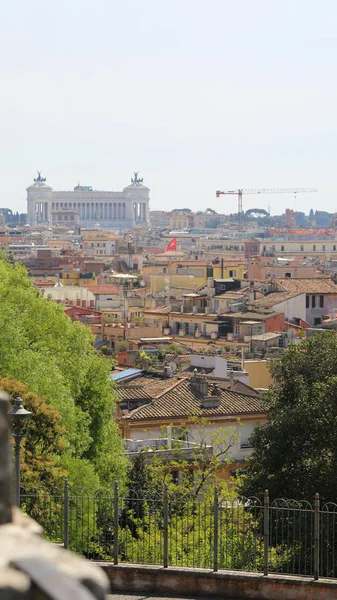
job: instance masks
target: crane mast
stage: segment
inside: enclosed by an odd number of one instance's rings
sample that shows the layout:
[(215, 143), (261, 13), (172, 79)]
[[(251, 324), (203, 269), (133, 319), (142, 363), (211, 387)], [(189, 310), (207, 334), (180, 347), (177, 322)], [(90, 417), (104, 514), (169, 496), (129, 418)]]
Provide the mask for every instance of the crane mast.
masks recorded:
[(244, 194), (267, 194), (290, 193), (296, 194), (299, 193), (310, 193), (317, 192), (317, 189), (313, 188), (276, 188), (274, 189), (263, 188), (259, 189), (242, 189), (221, 191), (219, 190), (216, 191), (216, 197), (220, 197), (220, 195), (237, 195), (238, 199), (238, 212), (239, 230), (243, 229), (242, 228), (243, 204), (242, 198)]

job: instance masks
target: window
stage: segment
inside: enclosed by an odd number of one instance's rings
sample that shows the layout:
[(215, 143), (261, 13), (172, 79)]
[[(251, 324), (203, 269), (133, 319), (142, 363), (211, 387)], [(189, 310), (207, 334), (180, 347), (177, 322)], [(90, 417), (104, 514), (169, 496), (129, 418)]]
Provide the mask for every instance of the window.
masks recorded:
[(319, 297), (319, 306), (320, 308), (324, 308), (324, 297), (325, 296), (321, 295)]
[(308, 309), (310, 305), (310, 299), (309, 295), (306, 295), (306, 308)]
[(242, 449), (251, 448), (252, 448), (252, 441), (251, 443), (250, 438), (246, 439), (244, 439), (242, 440), (240, 445)]
[(316, 306), (316, 297), (314, 296), (312, 296), (312, 308), (315, 308)]
[(284, 251), (284, 245), (281, 245), (281, 251)]
[(266, 245), (263, 245), (263, 251), (266, 251)]
[(326, 250), (326, 246), (324, 245), (322, 245), (322, 251), (324, 252)]
[(313, 245), (313, 251), (316, 251), (316, 245)]
[(292, 274), (291, 276), (291, 272), (286, 272), (285, 275), (286, 278), (291, 278)]
[(302, 244), (300, 247), (301, 252), (302, 251), (304, 251), (304, 247)]
[(236, 277), (236, 270), (229, 270), (229, 276), (232, 277)]
[(314, 321), (314, 325), (320, 325), (321, 323), (321, 318), (315, 318)]
[(336, 245), (333, 245), (333, 251), (336, 251)]

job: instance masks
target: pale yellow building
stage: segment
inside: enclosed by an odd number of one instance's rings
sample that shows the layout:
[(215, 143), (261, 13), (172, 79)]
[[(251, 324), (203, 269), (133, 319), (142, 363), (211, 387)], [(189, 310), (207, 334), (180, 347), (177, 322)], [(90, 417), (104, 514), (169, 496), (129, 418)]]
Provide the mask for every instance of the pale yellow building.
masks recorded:
[(271, 362), (268, 360), (255, 360), (244, 360), (244, 368), (249, 374), (249, 383), (251, 387), (259, 389), (267, 389), (271, 386), (273, 382), (272, 377), (270, 372), (270, 368)]
[(240, 279), (244, 279), (245, 266), (244, 261), (240, 262), (212, 264), (200, 261), (175, 261), (165, 266), (155, 265), (152, 272), (151, 265), (143, 268), (143, 273), (146, 268), (146, 280), (150, 282), (151, 292), (153, 294), (166, 291), (170, 292), (170, 294), (179, 296), (179, 294), (188, 291), (194, 291), (206, 284), (209, 277), (216, 279), (227, 279), (231, 278)]
[(115, 254), (117, 250), (117, 242), (120, 238), (114, 234), (105, 232), (98, 230), (85, 230), (82, 234), (82, 249), (85, 256), (110, 256)]
[(194, 227), (194, 216), (192, 212), (188, 210), (175, 210), (170, 213), (169, 219), (169, 225), (171, 230), (181, 231), (187, 229)]

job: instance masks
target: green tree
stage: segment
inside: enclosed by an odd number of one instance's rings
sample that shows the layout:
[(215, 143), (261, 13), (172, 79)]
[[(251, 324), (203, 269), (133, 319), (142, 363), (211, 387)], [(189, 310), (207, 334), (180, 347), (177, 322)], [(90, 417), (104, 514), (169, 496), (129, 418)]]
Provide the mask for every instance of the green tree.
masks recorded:
[[(185, 423), (181, 423), (179, 427), (171, 427), (172, 436), (169, 444), (166, 448), (168, 456), (155, 454), (149, 465), (152, 482), (158, 490), (162, 491), (164, 485), (168, 486), (171, 491), (180, 491), (184, 494), (190, 494), (197, 498), (200, 494), (204, 497), (213, 497), (214, 485), (220, 486), (223, 490), (227, 490), (227, 483), (222, 479), (221, 475), (230, 461), (230, 451), (238, 441), (238, 432), (236, 426), (225, 428), (220, 427), (214, 430), (211, 423), (207, 419), (194, 416), (190, 416)], [(179, 485), (178, 487), (171, 473), (179, 472)], [(162, 435), (166, 438), (167, 432), (166, 427)]]
[(271, 498), (282, 497), (311, 500), (318, 491), (322, 501), (335, 501), (337, 494), (336, 472), (337, 468), (337, 438), (336, 434), (337, 412), (337, 339), (334, 333), (326, 332), (314, 336), (288, 348), (281, 360), (273, 361), (271, 371), (275, 384), (266, 395), (265, 402), (269, 412), (268, 423), (255, 429), (251, 439), (254, 449), (248, 464), (248, 473), (241, 484), (241, 491), (246, 495), (260, 495), (265, 488), (269, 489)]
[(75, 459), (69, 462), (75, 468), (76, 460), (90, 460), (90, 468), (104, 478), (101, 483), (107, 483), (114, 479), (123, 477), (125, 470), (125, 462), (122, 444), (117, 428), (113, 421), (114, 405), (114, 393), (109, 379), (110, 371), (110, 362), (93, 348), (91, 331), (79, 322), (73, 323), (65, 313), (63, 307), (50, 302), (43, 298), (28, 279), (25, 269), (19, 264), (12, 265), (4, 257), (0, 261), (0, 324), (1, 334), (0, 357), (0, 377), (10, 377), (27, 384), (31, 392), (46, 398), (46, 402), (57, 409), (60, 415), (60, 423), (64, 429), (63, 439), (65, 446), (64, 454), (60, 458), (60, 465), (69, 455)]
[[(128, 474), (128, 498), (124, 500), (124, 508), (120, 521), (119, 549), (123, 560), (133, 562), (147, 562), (153, 564), (163, 564), (163, 538), (164, 516), (163, 509), (164, 487), (167, 486), (169, 565), (211, 568), (213, 563), (214, 515), (214, 483), (219, 485), (219, 515), (221, 534), (219, 538), (219, 568), (246, 569), (255, 570), (263, 566), (263, 549), (256, 515), (248, 510), (235, 496), (235, 492), (217, 477), (217, 473), (227, 464), (229, 451), (237, 439), (237, 432), (235, 427), (225, 433), (222, 427), (212, 433), (208, 421), (191, 417), (175, 434), (165, 452), (165, 446), (160, 454), (145, 449), (136, 456)], [(186, 436), (196, 444), (186, 457)], [(177, 481), (173, 479), (172, 473), (179, 468), (181, 474)], [(274, 553), (270, 553), (270, 562), (274, 560)]]
[(172, 344), (168, 344), (165, 348), (165, 353), (168, 354), (177, 354), (179, 355), (184, 353), (184, 352), (180, 345), (179, 345), (175, 343), (170, 343)]
[(33, 413), (29, 423), (26, 436), (22, 439), (21, 464), (21, 482), (23, 487), (42, 485), (48, 487), (56, 485), (62, 485), (66, 471), (60, 465), (60, 459), (66, 447), (64, 440), (65, 430), (60, 423), (60, 415), (54, 407), (47, 404), (46, 399), (30, 392), (27, 385), (10, 378), (0, 378), (0, 389), (8, 393), (12, 402), (17, 396), (21, 397), (25, 408)]

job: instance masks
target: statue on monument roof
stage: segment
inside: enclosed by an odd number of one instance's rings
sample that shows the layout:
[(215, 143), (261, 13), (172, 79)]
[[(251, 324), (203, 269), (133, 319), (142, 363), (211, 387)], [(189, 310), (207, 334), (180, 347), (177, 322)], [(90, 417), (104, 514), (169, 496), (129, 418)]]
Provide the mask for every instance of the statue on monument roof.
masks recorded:
[(141, 185), (143, 182), (143, 178), (138, 178), (138, 173), (140, 172), (133, 172), (135, 177), (131, 178), (131, 183), (135, 185)]
[(36, 177), (38, 178), (34, 178), (34, 182), (38, 183), (42, 183), (46, 182), (46, 178), (43, 178), (41, 174), (41, 171), (37, 171), (38, 176)]

